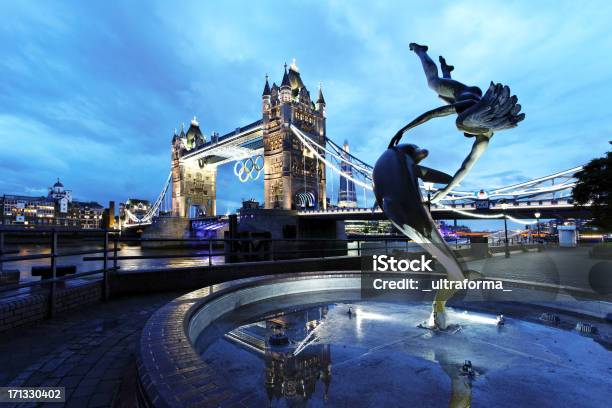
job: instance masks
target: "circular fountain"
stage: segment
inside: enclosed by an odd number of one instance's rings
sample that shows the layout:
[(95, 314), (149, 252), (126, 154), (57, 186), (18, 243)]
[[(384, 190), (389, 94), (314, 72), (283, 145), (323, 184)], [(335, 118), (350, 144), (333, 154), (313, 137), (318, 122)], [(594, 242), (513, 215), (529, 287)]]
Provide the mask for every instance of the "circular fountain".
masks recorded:
[(178, 298), (157, 312), (146, 325), (141, 339), (138, 363), (142, 397), (153, 406), (184, 406), (188, 403), (204, 406), (229, 406), (243, 404), (247, 406), (409, 406), (468, 406), (471, 402), (480, 406), (570, 405), (575, 406), (603, 406), (610, 397), (612, 370), (609, 351), (591, 336), (557, 325), (527, 321), (506, 312), (501, 326), (495, 313), (467, 311), (462, 307), (449, 307), (448, 318), (457, 325), (446, 331), (429, 331), (416, 326), (430, 314), (428, 303), (380, 301), (361, 298), (361, 278), (359, 273), (306, 273), (297, 275), (269, 277), (233, 282), (198, 290)]

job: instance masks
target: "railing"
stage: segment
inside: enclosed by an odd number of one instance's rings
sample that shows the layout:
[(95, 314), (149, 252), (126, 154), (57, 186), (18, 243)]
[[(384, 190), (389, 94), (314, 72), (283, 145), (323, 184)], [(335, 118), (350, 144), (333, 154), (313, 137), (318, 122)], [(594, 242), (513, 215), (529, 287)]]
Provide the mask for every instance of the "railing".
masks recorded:
[[(55, 311), (56, 285), (57, 283), (102, 273), (102, 295), (104, 300), (108, 299), (110, 295), (109, 291), (110, 273), (118, 268), (117, 264), (118, 256), (118, 234), (105, 230), (84, 230), (62, 229), (40, 230), (8, 229), (0, 229), (0, 274), (3, 274), (3, 264), (9, 262), (16, 262), (28, 260), (50, 259), (50, 278), (37, 281), (23, 282), (15, 284), (0, 285), (0, 293), (28, 287), (49, 287), (49, 315), (53, 316)], [(46, 237), (49, 241), (50, 253), (46, 254), (17, 255), (11, 256), (6, 250), (6, 235), (15, 235), (41, 237)], [(57, 276), (57, 258), (73, 256), (97, 254), (103, 252), (103, 268), (96, 270), (71, 274), (63, 276)], [(99, 250), (87, 250), (62, 252), (58, 251), (58, 238), (61, 233), (85, 233), (89, 239), (94, 234), (101, 234), (103, 248)], [(113, 233), (113, 248), (109, 250), (109, 237)], [(109, 255), (112, 251), (113, 266), (109, 268)]]
[[(0, 276), (5, 263), (44, 259), (49, 259), (50, 278), (10, 284), (0, 285), (0, 294), (29, 287), (48, 288), (49, 298), (49, 314), (53, 317), (57, 292), (56, 283), (101, 274), (102, 296), (105, 301), (110, 298), (110, 284), (113, 274), (120, 269), (119, 262), (127, 260), (168, 259), (182, 258), (189, 259), (207, 259), (207, 264), (201, 265), (211, 268), (215, 257), (225, 257), (225, 263), (232, 263), (297, 259), (322, 259), (340, 256), (355, 256), (399, 250), (421, 252), (419, 247), (403, 236), (374, 237), (362, 236), (346, 239), (293, 238), (275, 239), (264, 237), (251, 237), (226, 239), (178, 238), (147, 238), (121, 237), (118, 231), (54, 229), (44, 230), (0, 229)], [(48, 244), (49, 253), (17, 255), (6, 251), (7, 235), (16, 240), (29, 236)], [(102, 262), (102, 268), (61, 276), (57, 275), (58, 259), (71, 256), (83, 256), (82, 260)], [(58, 245), (59, 238), (65, 235), (69, 238), (76, 239), (78, 244), (85, 243), (101, 244), (101, 248), (82, 250), (59, 250)], [(119, 244), (134, 244), (158, 253), (121, 256)], [(460, 245), (458, 241), (448, 244), (458, 249), (470, 247), (469, 239)], [(164, 251), (169, 248), (181, 248), (187, 252), (177, 254)]]
[[(105, 300), (110, 297), (110, 281), (114, 272), (120, 269), (119, 262), (123, 260), (190, 258), (208, 258), (207, 267), (213, 266), (213, 257), (226, 256), (226, 263), (271, 260), (309, 258), (325, 258), (345, 255), (352, 253), (357, 256), (376, 250), (387, 252), (398, 249), (409, 249), (410, 245), (409, 240), (401, 236), (387, 237), (360, 237), (356, 239), (324, 239), (306, 238), (298, 239), (244, 238), (222, 239), (182, 238), (173, 239), (165, 238), (143, 238), (121, 237), (118, 231), (102, 230), (50, 229), (0, 229), (0, 276), (3, 272), (3, 264), (31, 260), (49, 259), (50, 277), (38, 280), (0, 285), (0, 294), (29, 287), (48, 288), (49, 298), (49, 314), (53, 317), (57, 292), (56, 283), (102, 274), (102, 293)], [(165, 253), (120, 256), (119, 243), (137, 243), (141, 245), (158, 244), (186, 249), (206, 247), (205, 253), (193, 251), (179, 254)], [(83, 261), (102, 261), (102, 268), (62, 276), (58, 276), (58, 259), (72, 256), (83, 256)], [(17, 246), (20, 238), (29, 237), (48, 244), (49, 253), (17, 255), (7, 250), (7, 237), (13, 238)], [(59, 238), (63, 236), (70, 239), (77, 239), (79, 243), (101, 244), (101, 248), (85, 250), (60, 250), (58, 246)], [(164, 247), (151, 247), (150, 249), (163, 251)], [(377, 245), (377, 248), (368, 248), (368, 245)]]
[[(117, 242), (146, 244), (157, 243), (166, 244), (166, 248), (173, 248), (172, 244), (179, 248), (207, 247), (206, 253), (197, 252), (178, 254), (159, 254), (118, 256), (116, 260), (161, 259), (184, 258), (208, 258), (208, 265), (213, 265), (212, 261), (214, 257), (223, 256), (230, 258), (251, 258), (255, 260), (274, 260), (309, 258), (323, 258), (344, 255), (348, 252), (352, 252), (359, 256), (370, 249), (363, 247), (367, 243), (379, 243), (384, 246), (385, 250), (402, 249), (408, 248), (411, 241), (401, 236), (394, 237), (362, 237), (350, 239), (300, 238), (284, 238), (278, 239), (253, 237), (225, 239), (179, 238), (120, 238)], [(85, 261), (103, 261), (102, 255), (94, 257), (84, 257)], [(164, 247), (153, 247), (147, 249), (163, 249)], [(321, 246), (312, 246), (316, 244), (325, 244)], [(230, 260), (225, 263), (235, 263)], [(349, 244), (356, 245), (351, 248)], [(217, 249), (222, 246), (222, 250)]]

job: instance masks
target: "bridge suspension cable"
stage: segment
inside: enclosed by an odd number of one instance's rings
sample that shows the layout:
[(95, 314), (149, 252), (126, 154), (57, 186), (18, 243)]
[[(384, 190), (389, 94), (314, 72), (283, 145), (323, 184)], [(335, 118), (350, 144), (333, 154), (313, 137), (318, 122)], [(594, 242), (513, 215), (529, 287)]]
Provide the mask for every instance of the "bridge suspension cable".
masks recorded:
[(353, 176), (344, 172), (333, 164), (332, 162), (328, 160), (322, 155), (319, 152), (311, 143), (315, 144), (309, 137), (301, 132), (298, 128), (293, 125), (290, 125), (290, 128), (294, 134), (311, 153), (319, 160), (325, 164), (334, 171), (338, 174), (342, 176), (360, 186), (370, 191), (374, 191), (373, 190), (371, 183), (366, 183), (353, 177)]
[[(295, 128), (295, 129), (302, 134), (302, 136), (308, 139), (308, 143), (312, 145), (329, 155), (333, 158), (339, 161), (343, 162), (347, 164), (360, 173), (364, 175), (365, 178), (371, 180), (372, 176), (372, 172), (373, 168), (348, 153), (341, 150), (337, 152), (333, 152), (322, 146), (316, 142), (311, 138), (303, 133), (299, 129)], [(354, 158), (358, 161), (363, 165), (357, 165), (349, 158)], [(332, 141), (326, 138), (327, 143)], [(294, 127), (292, 124), (292, 128)], [(336, 146), (335, 144), (332, 146)]]
[(128, 219), (137, 224), (148, 224), (152, 222), (153, 218), (159, 214), (160, 207), (164, 201), (165, 198), (170, 185), (172, 173), (170, 172), (163, 186), (162, 190), (153, 204), (144, 216), (139, 217), (134, 214), (126, 208), (125, 212), (128, 217)]
[[(366, 190), (373, 191), (372, 182), (372, 167), (366, 163), (345, 152), (329, 139), (325, 139), (335, 151), (331, 151), (317, 143), (309, 136), (292, 124), (289, 128), (302, 144), (319, 160), (324, 163), (334, 172)], [(512, 197), (516, 199), (522, 199), (544, 194), (566, 190), (575, 186), (575, 182), (571, 178), (575, 172), (579, 171), (582, 167), (577, 167), (548, 176), (506, 187), (494, 190), (488, 197)], [(527, 225), (534, 224), (538, 221), (524, 221), (503, 213), (487, 214), (479, 214), (450, 207), (440, 202), (435, 207), (448, 210), (468, 217), (480, 219), (507, 219), (518, 224)], [(476, 194), (463, 191), (452, 191), (443, 201), (452, 202), (463, 200), (477, 200)], [(337, 161), (347, 164), (358, 173), (364, 177), (365, 181), (360, 180), (342, 170), (330, 160), (325, 157), (326, 154)], [(565, 176), (565, 181), (560, 184), (550, 186), (534, 187), (538, 184)], [(350, 160), (359, 161), (359, 166)], [(522, 188), (520, 191), (511, 189)], [(439, 190), (435, 188), (431, 191)]]

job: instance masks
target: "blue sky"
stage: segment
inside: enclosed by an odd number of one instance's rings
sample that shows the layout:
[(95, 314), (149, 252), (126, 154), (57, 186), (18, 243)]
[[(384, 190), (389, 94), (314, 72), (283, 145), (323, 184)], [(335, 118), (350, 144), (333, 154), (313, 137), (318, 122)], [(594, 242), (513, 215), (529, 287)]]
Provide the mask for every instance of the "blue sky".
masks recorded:
[[(492, 188), (571, 168), (606, 152), (612, 129), (610, 106), (604, 96), (612, 94), (612, 36), (608, 35), (612, 6), (609, 2), (544, 1), (360, 2), (355, 1), (211, 2), (44, 2), (25, 1), (0, 3), (0, 32), (0, 193), (43, 194), (58, 176), (78, 199), (106, 202), (133, 197), (155, 199), (169, 171), (170, 141), (173, 129), (197, 115), (204, 133), (226, 132), (260, 118), (261, 94), (265, 74), (280, 83), (284, 63), (296, 58), (302, 77), (311, 91), (322, 81), (327, 104), (329, 136), (337, 142), (349, 139), (352, 153), (373, 164), (396, 130), (421, 112), (441, 105), (427, 85), (417, 58), (407, 50), (410, 41), (428, 44), (433, 57), (443, 54), (456, 68), (452, 75), (460, 81), (485, 88), (491, 80), (508, 84), (519, 99), (528, 118), (516, 129), (495, 134), (488, 151), (462, 185), (462, 189)], [(472, 146), (455, 128), (453, 118), (445, 118), (420, 127), (405, 139), (431, 150), (425, 165), (453, 173)], [(239, 185), (228, 165), (218, 177), (218, 211), (237, 208), (242, 198), (262, 199), (262, 183)]]

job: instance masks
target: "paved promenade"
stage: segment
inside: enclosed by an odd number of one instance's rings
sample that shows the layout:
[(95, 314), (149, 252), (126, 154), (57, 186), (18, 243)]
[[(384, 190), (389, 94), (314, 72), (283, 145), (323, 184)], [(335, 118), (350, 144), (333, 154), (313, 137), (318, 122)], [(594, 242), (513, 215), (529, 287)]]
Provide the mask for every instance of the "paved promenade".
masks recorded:
[[(75, 311), (63, 313), (52, 319), (0, 333), (0, 384), (19, 386), (66, 386), (68, 406), (81, 407), (95, 407), (110, 406), (119, 394), (125, 399), (132, 398), (134, 390), (122, 387), (124, 377), (134, 376), (133, 355), (143, 326), (154, 311), (182, 293), (174, 292), (115, 299), (106, 303), (95, 303)], [(601, 261), (588, 258), (586, 249), (571, 250), (567, 251), (555, 249), (542, 252), (518, 253), (507, 259), (502, 256), (471, 262), (469, 266), (489, 277), (502, 277), (537, 281), (589, 288), (588, 273), (593, 264)]]
[(0, 384), (19, 386), (65, 386), (67, 395), (67, 407), (102, 407), (111, 405), (115, 396), (118, 392), (123, 378), (129, 371), (134, 351), (143, 326), (154, 311), (172, 299), (180, 295), (179, 293), (166, 293), (112, 300), (106, 303), (98, 303), (87, 306), (79, 311), (65, 313), (55, 318), (0, 334)]
[(481, 272), (485, 277), (496, 278), (495, 277), (521, 280), (576, 287), (590, 290), (589, 272), (596, 263), (606, 262), (612, 266), (612, 262), (599, 259), (589, 258), (587, 246), (573, 249), (553, 248), (547, 249), (541, 252), (514, 253), (507, 260), (501, 252), (492, 258), (473, 261), (468, 263), (469, 267)]

